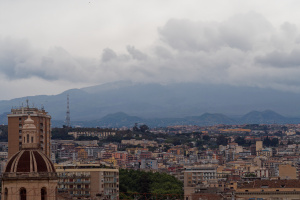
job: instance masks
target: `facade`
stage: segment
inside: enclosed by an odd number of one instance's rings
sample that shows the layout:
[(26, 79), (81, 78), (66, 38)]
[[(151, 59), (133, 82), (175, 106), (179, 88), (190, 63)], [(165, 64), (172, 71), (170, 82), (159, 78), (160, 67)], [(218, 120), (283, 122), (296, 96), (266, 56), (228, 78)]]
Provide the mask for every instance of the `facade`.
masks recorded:
[(263, 148), (263, 141), (256, 141), (256, 152), (259, 151), (261, 151)]
[(143, 169), (151, 169), (156, 170), (158, 169), (158, 165), (157, 160), (153, 159), (142, 159), (141, 162), (140, 168)]
[(290, 165), (279, 165), (278, 169), (279, 173), (280, 180), (281, 179), (298, 179), (297, 174), (297, 168)]
[(71, 135), (76, 139), (81, 136), (85, 136), (98, 137), (100, 139), (105, 138), (109, 136), (112, 136), (116, 135), (116, 132), (105, 131), (101, 132), (95, 132), (91, 131), (89, 132), (69, 132), (68, 135)]
[(16, 153), (21, 150), (22, 144), (21, 138), (22, 132), (22, 128), (26, 119), (29, 113), (31, 118), (32, 119), (37, 130), (36, 138), (35, 139), (38, 144), (40, 149), (50, 158), (51, 156), (50, 144), (51, 134), (51, 117), (45, 110), (36, 108), (30, 108), (28, 105), (27, 107), (23, 107), (15, 109), (11, 109), (11, 113), (8, 116), (8, 158), (9, 158)]
[(195, 193), (196, 188), (205, 183), (208, 185), (212, 184), (217, 182), (217, 171), (216, 167), (212, 166), (201, 166), (195, 167), (197, 166), (194, 167), (185, 169), (183, 172), (184, 174), (184, 195), (187, 196), (191, 196), (191, 194)]
[(249, 183), (245, 183), (241, 186), (237, 188), (235, 195), (236, 199), (244, 200), (248, 199), (255, 200), (285, 200), (300, 199), (300, 181), (298, 180), (257, 180)]
[(38, 131), (34, 121), (30, 117), (28, 114), (28, 118), (23, 122), (24, 124), (21, 129), (21, 150), (12, 155), (8, 161), (6, 165), (5, 170), (2, 176), (2, 199), (7, 200), (13, 200), (17, 199), (24, 200), (30, 199), (31, 200), (56, 200), (57, 198), (56, 194), (57, 184), (57, 175), (54, 167), (51, 161), (48, 156), (46, 156), (40, 148), (40, 142), (38, 138), (39, 131)]
[(118, 169), (113, 169), (103, 168), (98, 164), (77, 164), (73, 165), (56, 165), (56, 170), (59, 178), (58, 183), (58, 192), (61, 194), (67, 193), (69, 195), (74, 199), (108, 199), (115, 200), (119, 199), (119, 173)]

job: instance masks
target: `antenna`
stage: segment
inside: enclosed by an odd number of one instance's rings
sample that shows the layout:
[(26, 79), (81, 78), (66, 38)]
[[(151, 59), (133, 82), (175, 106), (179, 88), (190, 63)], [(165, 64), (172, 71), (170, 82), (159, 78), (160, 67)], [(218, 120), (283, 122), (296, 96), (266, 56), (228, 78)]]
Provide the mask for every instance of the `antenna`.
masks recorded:
[(70, 116), (69, 101), (69, 93), (67, 96), (67, 108), (66, 115), (66, 119), (65, 123), (66, 121), (66, 126), (69, 127), (71, 127), (70, 122)]

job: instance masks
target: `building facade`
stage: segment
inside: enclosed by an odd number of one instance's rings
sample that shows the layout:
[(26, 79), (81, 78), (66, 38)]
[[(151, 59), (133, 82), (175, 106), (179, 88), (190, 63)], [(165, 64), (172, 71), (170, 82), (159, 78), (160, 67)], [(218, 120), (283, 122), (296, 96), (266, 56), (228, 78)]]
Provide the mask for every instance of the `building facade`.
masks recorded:
[(76, 164), (72, 165), (56, 165), (55, 168), (59, 178), (58, 183), (58, 192), (61, 194), (66, 193), (74, 199), (108, 199), (115, 200), (119, 199), (119, 173), (118, 169), (103, 168), (98, 164)]
[(50, 158), (51, 156), (50, 144), (51, 134), (51, 117), (45, 110), (36, 108), (31, 108), (29, 106), (13, 109), (11, 109), (11, 113), (7, 115), (8, 117), (8, 158), (9, 158), (16, 153), (21, 150), (22, 144), (22, 128), (26, 119), (29, 113), (31, 118), (34, 122), (37, 132), (35, 140), (39, 145), (40, 150)]

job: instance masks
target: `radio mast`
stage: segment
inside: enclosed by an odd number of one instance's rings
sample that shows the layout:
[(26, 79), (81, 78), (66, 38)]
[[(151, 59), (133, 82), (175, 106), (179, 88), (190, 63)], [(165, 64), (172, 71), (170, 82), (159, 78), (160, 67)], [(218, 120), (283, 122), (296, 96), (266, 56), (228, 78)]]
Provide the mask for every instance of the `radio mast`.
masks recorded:
[(67, 96), (67, 105), (66, 118), (66, 122), (65, 120), (66, 124), (67, 127), (71, 127), (70, 120), (70, 115), (69, 100), (69, 93)]

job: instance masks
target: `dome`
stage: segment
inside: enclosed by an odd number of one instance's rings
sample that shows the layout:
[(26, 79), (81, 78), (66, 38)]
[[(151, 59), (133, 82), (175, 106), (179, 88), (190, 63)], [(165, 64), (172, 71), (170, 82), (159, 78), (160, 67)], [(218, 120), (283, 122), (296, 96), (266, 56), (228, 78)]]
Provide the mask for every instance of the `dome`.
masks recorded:
[(28, 115), (28, 117), (24, 122), (23, 129), (36, 129), (36, 126), (34, 124), (34, 120), (31, 119), (30, 115)]
[(19, 172), (28, 173), (32, 172), (39, 173), (44, 173), (46, 172), (51, 173), (55, 173), (55, 169), (52, 162), (51, 161), (45, 154), (38, 150), (21, 150), (11, 157), (11, 158), (7, 163), (5, 170), (5, 173), (21, 173)]

